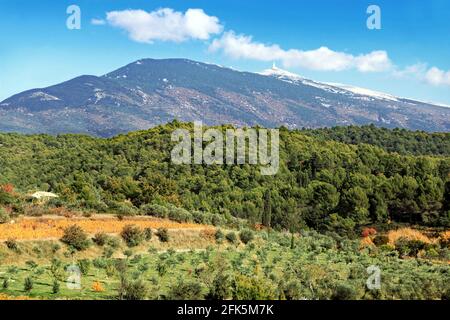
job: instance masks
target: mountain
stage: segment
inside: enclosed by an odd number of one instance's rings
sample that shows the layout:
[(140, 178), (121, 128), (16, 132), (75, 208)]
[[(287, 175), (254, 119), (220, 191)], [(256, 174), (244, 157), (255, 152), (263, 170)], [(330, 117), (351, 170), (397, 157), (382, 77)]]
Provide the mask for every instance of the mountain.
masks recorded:
[(0, 131), (28, 133), (83, 133), (103, 137), (147, 128), (176, 119), (183, 121), (201, 120), (208, 125), (228, 123), (240, 126), (257, 124), (269, 127), (285, 125), (290, 128), (306, 127), (311, 128), (345, 125), (363, 125), (372, 123), (378, 126), (391, 128), (396, 127), (428, 131), (450, 131), (450, 108), (392, 96), (349, 86), (316, 82), (274, 67), (259, 74), (239, 71), (211, 64), (202, 63), (184, 59), (167, 59), (163, 60), (143, 59), (100, 77), (86, 75), (46, 88), (29, 90), (15, 95), (0, 103)]

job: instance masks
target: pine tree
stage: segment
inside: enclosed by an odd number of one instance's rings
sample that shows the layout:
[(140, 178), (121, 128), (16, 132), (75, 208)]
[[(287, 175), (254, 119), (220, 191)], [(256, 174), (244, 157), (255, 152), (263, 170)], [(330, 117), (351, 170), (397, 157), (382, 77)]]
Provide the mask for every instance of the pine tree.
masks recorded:
[(264, 197), (264, 210), (262, 218), (262, 224), (265, 226), (270, 228), (271, 226), (272, 213), (271, 198), (270, 190), (267, 189), (265, 192)]

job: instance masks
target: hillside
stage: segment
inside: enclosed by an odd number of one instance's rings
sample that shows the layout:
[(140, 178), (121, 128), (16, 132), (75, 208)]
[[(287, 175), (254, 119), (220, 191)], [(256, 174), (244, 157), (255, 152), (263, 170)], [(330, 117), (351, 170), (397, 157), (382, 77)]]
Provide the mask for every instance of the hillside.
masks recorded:
[(266, 127), (311, 128), (374, 124), (381, 127), (431, 131), (450, 131), (450, 109), (425, 103), (345, 86), (320, 83), (274, 68), (260, 74), (238, 71), (214, 65), (183, 59), (170, 59), (164, 60), (142, 59), (100, 77), (85, 75), (50, 87), (31, 90), (17, 94), (0, 103), (0, 131), (7, 132), (59, 134), (64, 133), (82, 133), (102, 137), (109, 137), (122, 133), (149, 128), (176, 119), (189, 122), (200, 120), (209, 125), (233, 124), (239, 126), (261, 125)]
[(323, 140), (333, 140), (349, 144), (359, 144), (364, 143), (378, 146), (390, 152), (395, 152), (405, 155), (437, 155), (450, 156), (450, 133), (428, 133), (420, 131), (412, 131), (401, 129), (390, 130), (385, 128), (379, 128), (372, 125), (359, 127), (354, 126), (326, 128), (321, 129), (307, 130), (301, 131), (307, 134)]
[[(189, 210), (198, 210), (221, 216), (228, 220), (231, 216), (246, 219), (253, 223), (268, 223), (278, 229), (290, 229), (297, 230), (307, 227), (323, 231), (330, 230), (349, 236), (355, 233), (356, 227), (372, 223), (384, 223), (391, 221), (437, 226), (449, 226), (450, 192), (450, 158), (429, 156), (404, 156), (365, 144), (352, 145), (315, 138), (298, 131), (281, 130), (280, 171), (273, 177), (261, 176), (257, 166), (244, 165), (226, 166), (173, 165), (170, 160), (170, 152), (174, 144), (170, 140), (170, 134), (176, 128), (189, 128), (193, 125), (175, 122), (152, 129), (123, 135), (108, 139), (103, 139), (74, 135), (62, 135), (58, 136), (5, 134), (0, 135), (0, 184), (12, 184), (21, 192), (40, 190), (55, 192), (61, 196), (54, 204), (106, 212), (137, 213), (141, 207), (149, 204), (166, 206), (171, 205)], [(8, 205), (8, 197), (0, 198), (0, 204)]]

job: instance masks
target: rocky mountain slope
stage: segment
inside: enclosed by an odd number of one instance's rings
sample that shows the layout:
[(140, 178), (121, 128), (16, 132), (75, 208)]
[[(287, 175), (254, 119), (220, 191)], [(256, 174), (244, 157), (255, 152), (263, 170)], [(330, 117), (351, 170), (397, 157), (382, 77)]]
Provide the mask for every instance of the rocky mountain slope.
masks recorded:
[(25, 91), (0, 102), (0, 131), (28, 133), (83, 133), (104, 137), (135, 130), (144, 129), (175, 119), (182, 121), (200, 120), (209, 125), (229, 123), (239, 126), (259, 124), (266, 127), (285, 126), (292, 128), (308, 127), (312, 128), (342, 125), (363, 125), (371, 123), (388, 128), (398, 127), (416, 130), (435, 131), (450, 131), (450, 108), (443, 107), (343, 85), (319, 83), (282, 70), (275, 67), (259, 74), (239, 71), (219, 66), (182, 59), (170, 59), (164, 60), (142, 59), (101, 77), (85, 75), (50, 87)]

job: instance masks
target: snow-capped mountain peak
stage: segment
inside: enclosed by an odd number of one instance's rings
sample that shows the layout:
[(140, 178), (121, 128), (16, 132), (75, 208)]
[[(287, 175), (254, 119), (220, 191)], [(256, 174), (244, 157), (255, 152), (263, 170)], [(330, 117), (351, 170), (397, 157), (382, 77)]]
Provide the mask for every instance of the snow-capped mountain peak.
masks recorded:
[(344, 84), (336, 83), (325, 83), (331, 86), (338, 87), (356, 94), (361, 95), (368, 96), (380, 99), (395, 101), (398, 101), (398, 98), (392, 95), (368, 89)]
[(261, 75), (270, 76), (274, 76), (280, 78), (287, 78), (293, 80), (299, 80), (304, 79), (304, 78), (297, 74), (278, 68), (274, 62), (272, 68), (264, 70), (265, 71), (260, 72)]
[(273, 63), (273, 68), (262, 71), (260, 75), (271, 76), (287, 82), (294, 83), (302, 83), (300, 84), (311, 86), (322, 89), (329, 92), (343, 94), (354, 94), (354, 95), (390, 101), (398, 101), (398, 98), (389, 94), (376, 91), (368, 89), (344, 84), (336, 83), (328, 83), (315, 81), (307, 79), (299, 75), (279, 68)]

